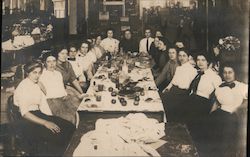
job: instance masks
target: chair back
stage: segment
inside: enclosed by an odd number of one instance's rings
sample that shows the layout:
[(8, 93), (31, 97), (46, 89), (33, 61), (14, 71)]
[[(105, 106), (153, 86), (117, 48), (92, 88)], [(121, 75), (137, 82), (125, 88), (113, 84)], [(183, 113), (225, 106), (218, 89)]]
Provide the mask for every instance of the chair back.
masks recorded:
[(11, 122), (14, 122), (21, 119), (21, 115), (19, 111), (19, 107), (15, 105), (14, 106), (14, 102), (13, 99), (14, 101), (13, 96), (12, 94), (8, 99), (8, 111), (9, 117)]

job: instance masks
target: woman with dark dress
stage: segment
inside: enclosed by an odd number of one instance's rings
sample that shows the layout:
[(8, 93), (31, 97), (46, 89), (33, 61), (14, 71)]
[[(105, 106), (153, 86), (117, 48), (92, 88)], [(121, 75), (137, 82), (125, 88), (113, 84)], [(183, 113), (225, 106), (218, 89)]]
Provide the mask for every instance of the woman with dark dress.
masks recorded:
[(216, 88), (220, 85), (222, 81), (219, 75), (215, 72), (212, 69), (208, 68), (210, 61), (209, 57), (206, 54), (202, 53), (198, 53), (195, 59), (198, 70), (197, 71), (198, 73), (194, 79), (191, 83), (190, 88), (190, 95), (187, 103), (188, 105), (187, 112), (186, 116), (187, 114), (188, 127), (194, 140), (196, 140), (196, 137), (200, 139), (204, 136), (204, 132), (206, 132), (208, 128), (207, 127), (207, 119), (209, 114), (212, 107), (212, 101), (211, 99)]
[(216, 156), (220, 157), (237, 156), (237, 149), (240, 143), (239, 138), (239, 131), (244, 128), (239, 128), (239, 121), (237, 111), (241, 106), (244, 100), (248, 99), (248, 85), (244, 83), (240, 82), (236, 80), (236, 70), (234, 66), (226, 63), (222, 68), (223, 81), (221, 85), (217, 88), (215, 92), (216, 100), (210, 114), (209, 119), (210, 125), (209, 134), (209, 138), (211, 142), (210, 146)]
[(186, 107), (189, 94), (189, 88), (192, 81), (195, 77), (197, 75), (197, 71), (189, 62), (189, 53), (184, 49), (179, 49), (178, 54), (178, 61), (180, 62), (180, 66), (177, 67), (174, 76), (172, 80), (169, 84), (163, 91), (162, 95), (162, 99), (166, 113), (167, 113), (167, 120), (173, 122), (183, 122), (183, 115), (185, 114), (186, 110), (185, 109)]
[(159, 58), (159, 51), (158, 47), (159, 43), (159, 39), (160, 38), (156, 37), (155, 36), (153, 44), (150, 45), (149, 54), (151, 55), (154, 60), (155, 64), (154, 69), (157, 69), (158, 68)]
[(177, 52), (175, 48), (169, 48), (168, 53), (169, 57), (169, 61), (167, 62), (162, 70), (158, 76), (155, 80), (155, 82), (159, 90), (162, 91), (171, 81), (175, 73), (177, 66), (179, 65), (177, 59)]
[(22, 117), (20, 123), (21, 131), (27, 141), (29, 152), (31, 156), (61, 156), (64, 152), (75, 129), (74, 125), (69, 122), (58, 117), (51, 116), (44, 114), (41, 110), (44, 106), (48, 106), (44, 93), (39, 85), (39, 78), (42, 72), (42, 65), (37, 62), (27, 63), (24, 68), (26, 73), (27, 73), (27, 77), (19, 84), (14, 93), (14, 104), (18, 106)]
[(161, 37), (157, 37), (159, 38), (158, 50), (159, 48), (159, 58), (158, 62), (159, 60), (158, 66), (159, 72), (161, 72), (166, 64), (167, 64), (168, 60), (169, 60), (168, 51), (167, 49), (169, 45), (167, 45), (167, 43), (165, 39), (166, 38)]
[(62, 75), (64, 84), (66, 87), (67, 93), (71, 95), (76, 96), (79, 98), (79, 101), (75, 103), (80, 103), (85, 94), (84, 93), (82, 89), (82, 88), (79, 83), (72, 67), (71, 63), (67, 61), (68, 56), (68, 52), (67, 48), (63, 47), (58, 49), (57, 57), (56, 70), (60, 72)]

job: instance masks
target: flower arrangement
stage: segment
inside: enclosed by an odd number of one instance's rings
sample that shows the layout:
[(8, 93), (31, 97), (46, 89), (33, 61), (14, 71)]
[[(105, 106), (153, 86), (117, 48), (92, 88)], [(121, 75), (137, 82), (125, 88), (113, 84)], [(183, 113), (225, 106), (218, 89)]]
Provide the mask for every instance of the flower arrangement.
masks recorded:
[(240, 40), (238, 38), (231, 36), (227, 36), (227, 37), (219, 39), (219, 43), (218, 47), (220, 50), (233, 51), (234, 51), (240, 48)]

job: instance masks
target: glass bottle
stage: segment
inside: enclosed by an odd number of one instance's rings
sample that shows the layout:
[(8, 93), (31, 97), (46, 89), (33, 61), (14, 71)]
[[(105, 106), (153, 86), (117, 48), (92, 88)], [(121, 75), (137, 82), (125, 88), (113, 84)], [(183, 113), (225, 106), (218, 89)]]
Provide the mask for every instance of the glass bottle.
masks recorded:
[(128, 67), (127, 62), (128, 61), (124, 60), (122, 68), (122, 71), (125, 73), (123, 74), (128, 74)]

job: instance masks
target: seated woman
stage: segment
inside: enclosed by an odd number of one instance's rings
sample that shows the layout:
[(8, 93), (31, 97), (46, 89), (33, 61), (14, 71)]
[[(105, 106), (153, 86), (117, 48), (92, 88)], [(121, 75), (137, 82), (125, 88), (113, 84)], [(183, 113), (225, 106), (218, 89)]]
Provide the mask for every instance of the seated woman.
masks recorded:
[(129, 53), (138, 52), (138, 44), (137, 42), (132, 35), (132, 34), (131, 30), (128, 29), (124, 31), (123, 38), (120, 42), (119, 45), (119, 52)]
[(159, 61), (158, 65), (159, 71), (160, 72), (162, 71), (164, 67), (167, 63), (169, 59), (167, 48), (168, 45), (167, 44), (166, 39), (162, 37), (158, 37), (159, 39), (158, 50), (159, 48)]
[[(67, 93), (71, 95), (76, 95), (79, 99), (79, 103), (82, 98), (83, 98), (84, 94), (82, 89), (77, 79), (73, 69), (71, 65), (67, 60), (68, 56), (68, 52), (66, 48), (62, 47), (64, 48), (60, 48), (57, 55), (58, 55), (57, 57), (56, 70), (60, 72), (61, 72), (62, 76), (63, 76), (63, 80), (64, 84), (66, 87)], [(73, 87), (70, 86), (74, 85), (73, 86)], [(76, 104), (78, 104), (77, 102)]]
[(155, 35), (155, 37), (163, 37), (163, 35), (161, 31), (160, 30), (156, 30)]
[(114, 30), (112, 28), (108, 28), (107, 31), (107, 37), (102, 40), (100, 44), (105, 50), (105, 51), (111, 53), (109, 54), (114, 55), (118, 53), (119, 49), (119, 43), (120, 41), (114, 38)]
[(94, 64), (95, 56), (94, 58), (95, 54), (94, 53), (89, 51), (90, 49), (90, 44), (87, 42), (83, 42), (81, 45), (81, 46), (77, 54), (76, 59), (79, 60), (79, 61), (83, 68), (83, 70), (87, 75), (87, 79), (90, 80), (91, 80), (94, 74)]
[[(89, 49), (87, 53), (86, 58), (90, 59), (92, 63), (92, 68), (93, 66), (92, 71), (92, 73), (95, 74), (98, 66), (96, 65), (98, 64), (97, 61), (100, 54), (99, 54), (100, 52), (98, 48), (95, 48), (95, 39), (87, 39), (87, 40), (89, 43)], [(98, 57), (97, 56), (98, 54)]]
[(87, 42), (90, 44), (88, 45), (89, 47), (88, 51), (86, 55), (90, 58), (93, 64), (97, 61), (96, 53), (94, 48), (95, 42), (95, 40), (93, 39), (87, 39)]
[(98, 61), (101, 57), (102, 59), (102, 57), (104, 53), (104, 48), (103, 50), (100, 45), (99, 47), (96, 43), (96, 39), (95, 41), (95, 45), (93, 47), (95, 54), (95, 55)]
[[(210, 115), (210, 121), (211, 127), (210, 125), (209, 131), (210, 135), (208, 137), (211, 141), (211, 148), (219, 157), (238, 156), (236, 153), (239, 147), (240, 142), (243, 143), (239, 139), (239, 132), (240, 130), (239, 125), (239, 121), (238, 116), (235, 114), (242, 104), (244, 99), (248, 99), (248, 85), (244, 83), (240, 82), (236, 80), (237, 75), (236, 74), (236, 68), (232, 64), (226, 63), (222, 66), (223, 72), (222, 73), (224, 81), (215, 91), (216, 101)], [(240, 128), (243, 129), (244, 127)]]
[(30, 156), (61, 156), (64, 152), (74, 131), (74, 126), (69, 122), (58, 117), (52, 116), (47, 115), (41, 112), (42, 106), (47, 106), (45, 96), (40, 87), (38, 83), (39, 82), (39, 78), (42, 72), (42, 65), (37, 62), (32, 62), (25, 65), (25, 70), (27, 77), (19, 84), (14, 93), (14, 102), (19, 108), (22, 116), (20, 128), (24, 136), (27, 141), (30, 151)]
[(194, 140), (198, 139), (202, 139), (202, 138), (207, 130), (207, 118), (212, 107), (212, 101), (211, 99), (216, 88), (220, 85), (222, 81), (219, 75), (211, 69), (207, 67), (209, 67), (210, 60), (208, 56), (206, 54), (202, 53), (198, 53), (196, 57), (196, 64), (198, 68), (198, 73), (192, 82), (190, 86), (190, 95), (187, 104), (187, 109), (186, 118), (188, 123), (188, 127)]
[(173, 77), (175, 73), (176, 69), (177, 65), (178, 67), (177, 56), (177, 52), (175, 48), (169, 48), (168, 53), (170, 59), (164, 67), (156, 79), (155, 82), (161, 92), (168, 84), (169, 84)]
[(160, 59), (159, 55), (160, 53), (158, 48), (159, 44), (159, 39), (160, 38), (156, 37), (155, 36), (154, 41), (150, 46), (149, 53), (152, 57), (155, 63), (154, 69), (158, 69), (159, 57)]
[(86, 92), (88, 88), (88, 85), (87, 80), (84, 74), (82, 65), (79, 60), (76, 59), (77, 51), (76, 52), (76, 47), (72, 45), (73, 46), (70, 46), (69, 50), (68, 59), (67, 59), (70, 64), (71, 64), (77, 79), (84, 92)]
[(102, 38), (99, 34), (97, 37), (96, 35), (95, 44), (94, 48), (96, 49), (96, 53), (97, 59), (99, 59), (105, 54), (105, 50), (100, 44), (102, 40)]
[(183, 122), (183, 118), (182, 118), (186, 111), (185, 108), (186, 107), (189, 94), (189, 87), (192, 81), (195, 77), (197, 74), (197, 70), (190, 64), (188, 59), (189, 55), (189, 53), (184, 49), (179, 49), (178, 56), (178, 61), (180, 62), (180, 66), (177, 67), (174, 76), (172, 80), (169, 84), (163, 91), (162, 99), (165, 109), (167, 113), (167, 119), (170, 121), (179, 122)]
[(43, 85), (45, 89), (46, 92), (46, 96), (48, 104), (51, 110), (53, 115), (60, 117), (73, 123), (74, 124), (76, 124), (76, 113), (77, 109), (80, 104), (81, 103), (75, 103), (77, 98), (73, 96), (68, 96), (68, 95), (65, 88), (63, 83), (63, 79), (62, 75), (59, 71), (55, 70), (56, 66), (56, 58), (53, 56), (49, 56), (44, 59), (46, 59), (45, 64), (46, 69), (44, 69), (41, 76), (40, 77), (40, 81)]

